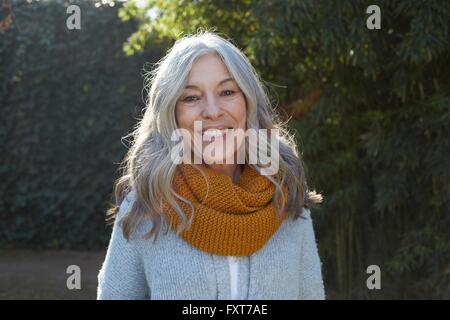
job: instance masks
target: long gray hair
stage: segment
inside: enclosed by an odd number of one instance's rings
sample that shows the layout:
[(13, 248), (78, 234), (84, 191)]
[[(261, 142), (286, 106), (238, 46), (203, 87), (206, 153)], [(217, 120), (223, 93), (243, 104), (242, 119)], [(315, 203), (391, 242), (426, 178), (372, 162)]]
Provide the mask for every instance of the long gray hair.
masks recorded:
[[(129, 192), (134, 192), (136, 196), (131, 208), (122, 220), (124, 237), (128, 239), (141, 220), (147, 217), (151, 222), (151, 228), (144, 238), (149, 238), (159, 234), (162, 223), (167, 221), (162, 208), (162, 199), (166, 200), (179, 215), (181, 223), (177, 233), (188, 227), (192, 220), (187, 221), (186, 215), (176, 201), (178, 199), (188, 204), (194, 214), (194, 208), (190, 202), (175, 192), (171, 182), (177, 166), (171, 159), (170, 152), (177, 142), (171, 140), (172, 132), (178, 128), (175, 115), (175, 106), (186, 84), (194, 60), (207, 53), (215, 53), (220, 57), (245, 96), (247, 109), (247, 129), (279, 129), (279, 163), (278, 180), (268, 174), (267, 178), (276, 186), (273, 200), (279, 214), (287, 208), (289, 217), (296, 219), (301, 215), (303, 207), (307, 208), (322, 201), (321, 195), (308, 190), (301, 157), (298, 152), (293, 136), (279, 119), (261, 79), (245, 55), (227, 39), (209, 31), (201, 31), (194, 35), (185, 36), (177, 41), (167, 53), (146, 76), (146, 86), (149, 91), (144, 114), (130, 135), (132, 143), (121, 165), (122, 174), (115, 183), (114, 189), (115, 205), (108, 210), (108, 217), (115, 218), (120, 205)], [(288, 191), (288, 199), (284, 199), (284, 195), (281, 189), (284, 185)], [(282, 206), (278, 206), (278, 197), (282, 197)], [(245, 148), (246, 160), (248, 159), (248, 148)], [(251, 165), (260, 172), (260, 167)], [(166, 234), (169, 227), (166, 223)]]

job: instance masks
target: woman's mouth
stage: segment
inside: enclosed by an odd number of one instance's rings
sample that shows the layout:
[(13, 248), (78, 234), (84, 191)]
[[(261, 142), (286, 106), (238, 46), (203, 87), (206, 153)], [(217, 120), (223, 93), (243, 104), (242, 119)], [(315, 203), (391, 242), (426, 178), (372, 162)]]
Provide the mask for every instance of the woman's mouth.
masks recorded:
[(205, 138), (203, 139), (208, 138), (209, 141), (209, 138), (214, 137), (225, 137), (225, 136), (229, 130), (232, 130), (231, 126), (226, 128), (210, 128), (202, 131), (202, 137)]

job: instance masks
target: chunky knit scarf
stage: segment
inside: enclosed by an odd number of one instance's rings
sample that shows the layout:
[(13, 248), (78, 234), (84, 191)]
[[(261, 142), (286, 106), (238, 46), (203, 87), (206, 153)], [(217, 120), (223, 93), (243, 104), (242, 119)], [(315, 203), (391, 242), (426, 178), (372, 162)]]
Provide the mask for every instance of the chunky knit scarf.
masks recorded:
[[(174, 177), (173, 185), (176, 192), (191, 202), (195, 210), (191, 226), (180, 233), (181, 237), (191, 245), (203, 251), (224, 256), (247, 256), (259, 250), (274, 234), (287, 216), (286, 210), (279, 218), (272, 200), (275, 192), (275, 186), (265, 176), (261, 175), (247, 163), (236, 185), (229, 176), (216, 172), (205, 165), (198, 165), (205, 173), (209, 182), (209, 189), (207, 194), (207, 183), (204, 176), (189, 164), (179, 164)], [(163, 209), (170, 221), (171, 228), (176, 231), (181, 221), (175, 211), (167, 202), (163, 201)], [(187, 218), (191, 218), (191, 207), (183, 201), (177, 199)], [(288, 195), (287, 190), (283, 189), (286, 199)], [(280, 194), (279, 205), (282, 202)]]

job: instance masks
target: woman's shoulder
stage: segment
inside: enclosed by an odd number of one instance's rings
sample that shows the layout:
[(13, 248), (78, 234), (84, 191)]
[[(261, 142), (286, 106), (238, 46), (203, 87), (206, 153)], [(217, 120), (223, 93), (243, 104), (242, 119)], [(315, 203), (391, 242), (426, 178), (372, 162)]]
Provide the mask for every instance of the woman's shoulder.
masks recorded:
[(122, 218), (131, 210), (132, 206), (136, 200), (137, 195), (135, 190), (132, 190), (128, 192), (123, 199), (120, 205), (119, 210), (117, 214), (117, 218)]
[(302, 210), (301, 216), (299, 216), (305, 219), (310, 220), (311, 218), (311, 209), (306, 207), (303, 207)]
[(311, 214), (312, 216), (310, 208), (303, 207), (301, 213), (296, 216), (298, 217), (293, 218), (293, 217), (289, 219), (291, 223), (297, 226), (302, 226), (308, 224), (312, 219)]
[(296, 234), (300, 235), (300, 239), (304, 239), (306, 234), (307, 235), (308, 235), (313, 227), (313, 216), (310, 208), (308, 208), (304, 207), (301, 214), (296, 218), (290, 219), (290, 224), (292, 227), (290, 230)]
[[(138, 198), (137, 194), (135, 190), (130, 190), (126, 195), (121, 202), (117, 213), (115, 218), (117, 226), (123, 230), (124, 222), (125, 218), (130, 214), (135, 214), (131, 212), (134, 205)], [(134, 224), (134, 228), (130, 234), (130, 241), (137, 241), (147, 234), (150, 229), (152, 225), (151, 221), (146, 216), (142, 216), (142, 217), (136, 220), (136, 224)]]

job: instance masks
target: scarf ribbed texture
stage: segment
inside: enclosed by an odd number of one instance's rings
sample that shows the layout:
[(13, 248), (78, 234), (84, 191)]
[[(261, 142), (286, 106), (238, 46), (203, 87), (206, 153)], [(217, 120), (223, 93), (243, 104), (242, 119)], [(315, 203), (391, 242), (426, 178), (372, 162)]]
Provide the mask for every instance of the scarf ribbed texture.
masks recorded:
[[(204, 177), (198, 170), (187, 164), (179, 164), (172, 183), (176, 192), (191, 202), (195, 210), (192, 225), (186, 230), (180, 233), (181, 237), (191, 245), (203, 251), (224, 256), (248, 256), (261, 249), (277, 230), (287, 216), (286, 210), (279, 218), (272, 200), (275, 192), (275, 186), (265, 176), (261, 175), (250, 165), (246, 164), (236, 185), (229, 176), (216, 172), (205, 165), (198, 165), (205, 173), (209, 182), (209, 187), (207, 195), (207, 183)], [(163, 200), (163, 209), (170, 221), (171, 228), (176, 231), (181, 221), (175, 211), (167, 202)], [(185, 203), (177, 199), (187, 218), (190, 219), (191, 207)], [(288, 195), (287, 190), (283, 189), (286, 199)], [(279, 205), (282, 202), (280, 194)]]

